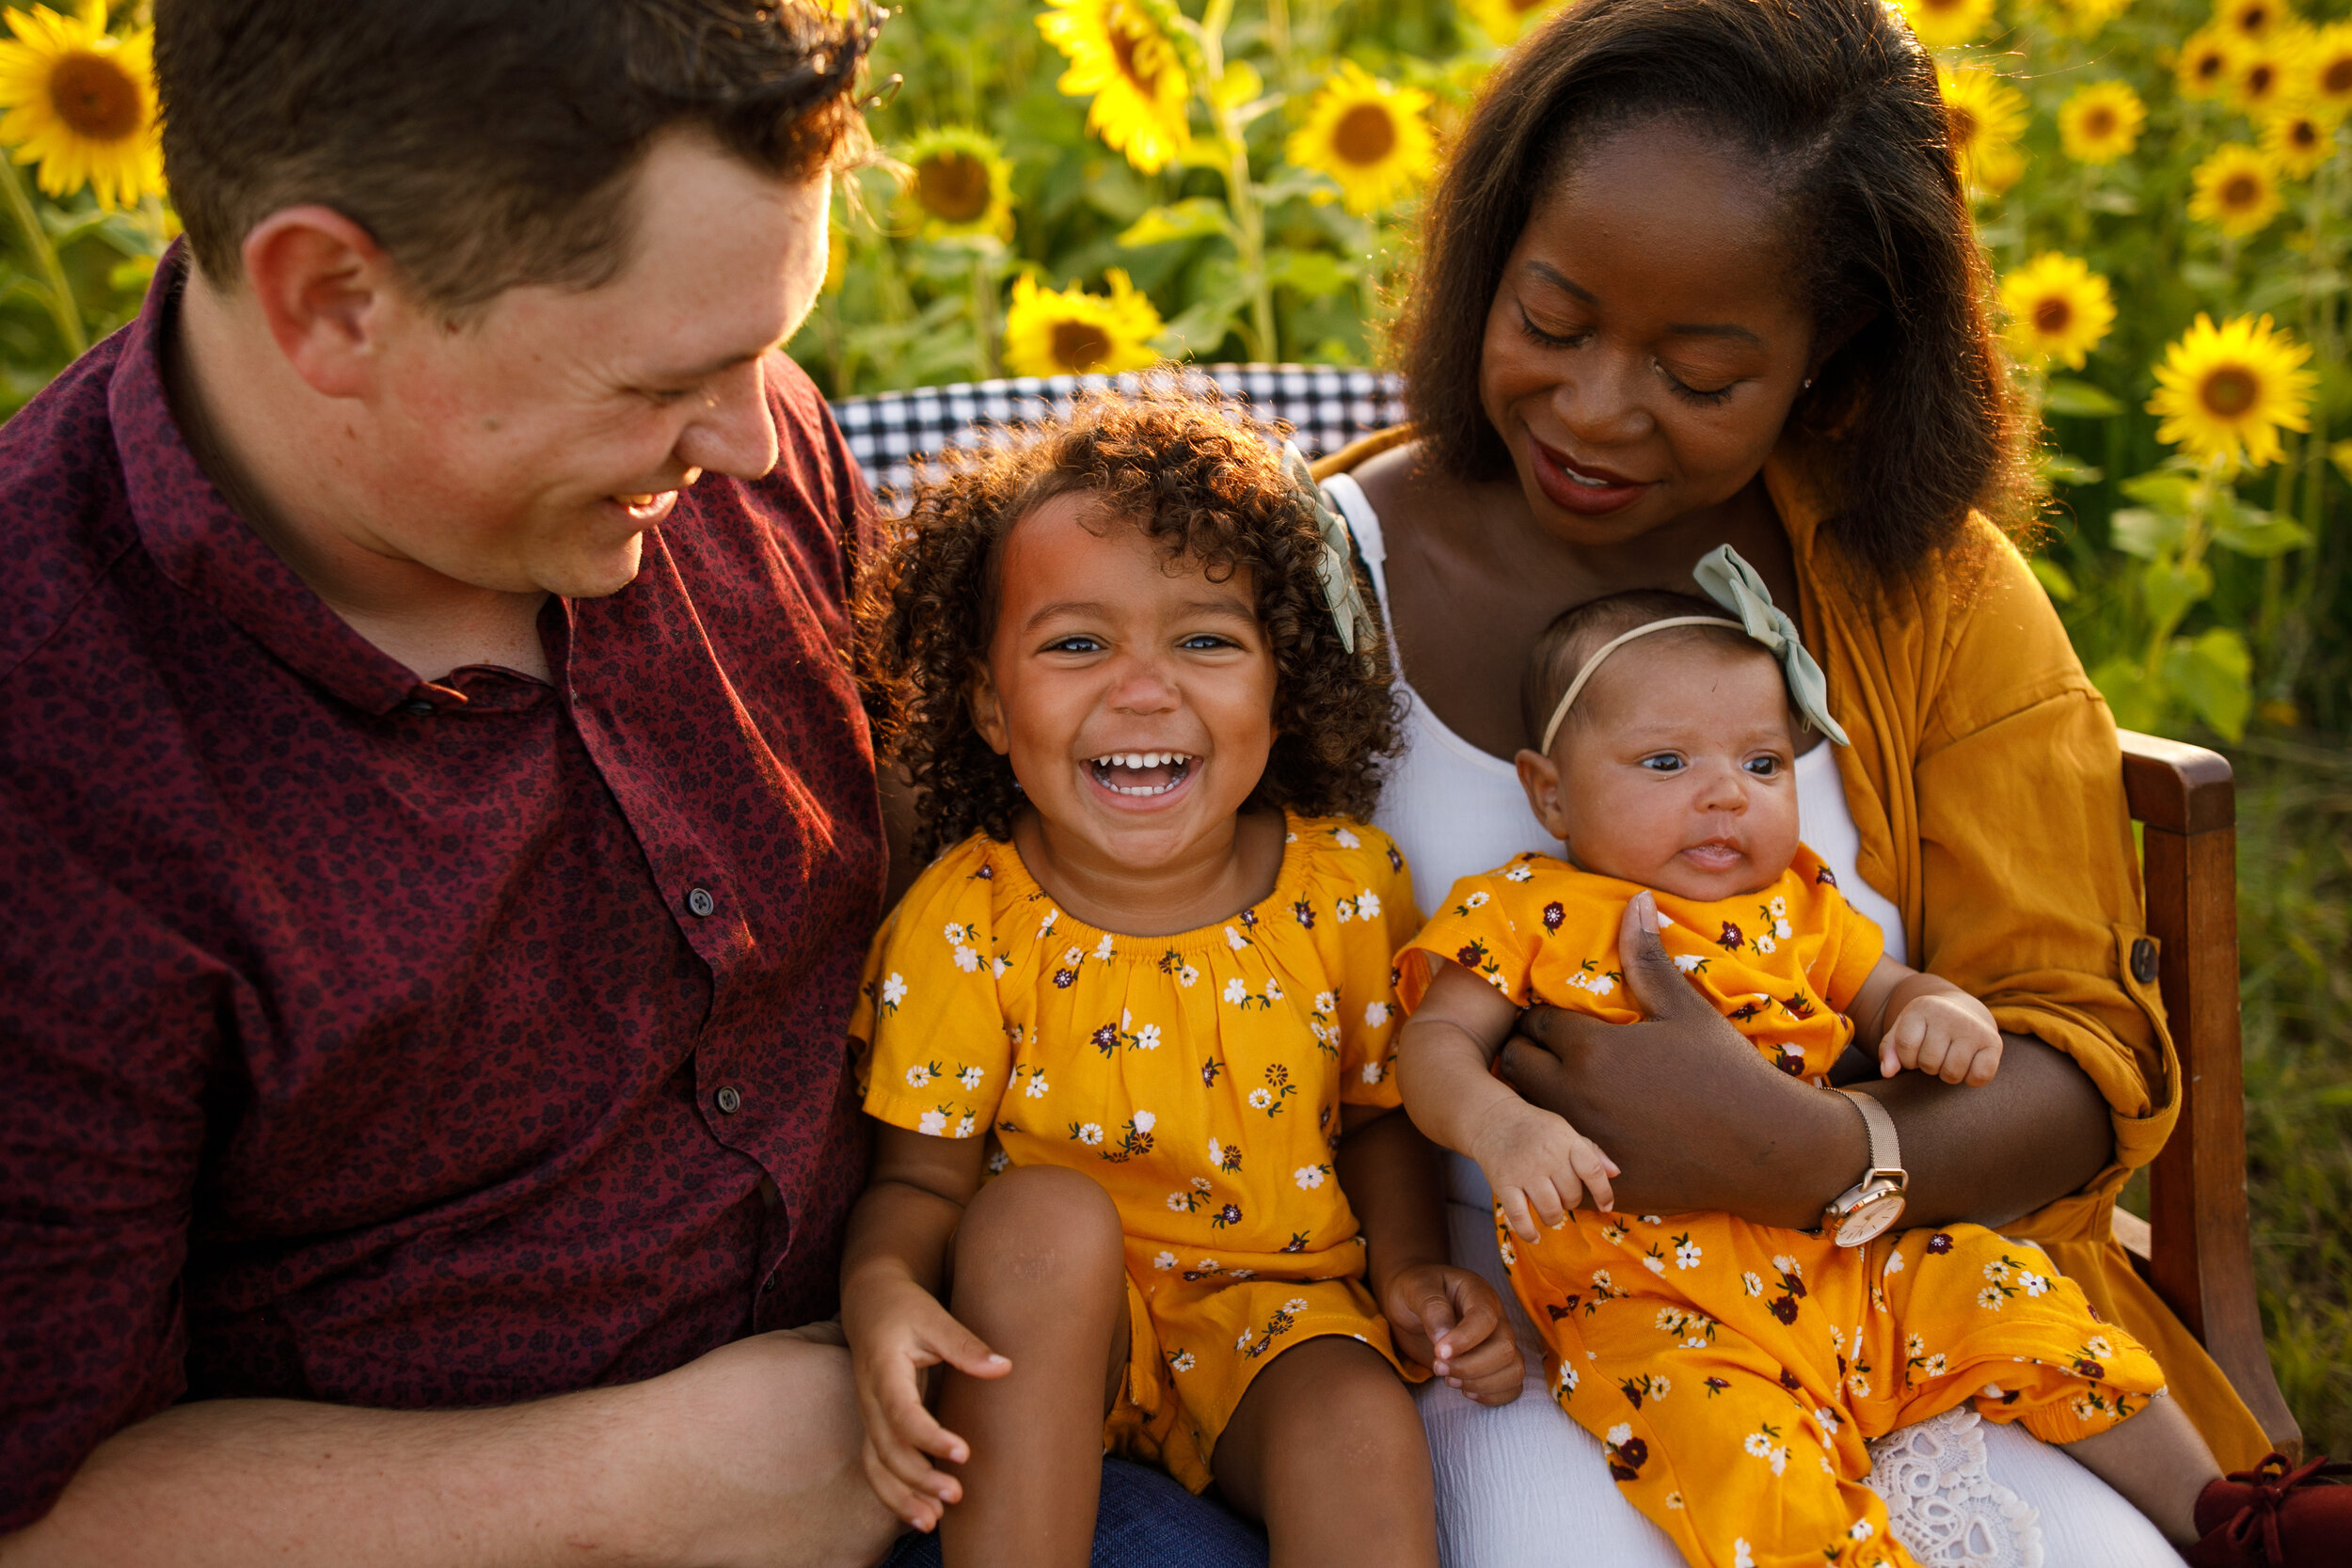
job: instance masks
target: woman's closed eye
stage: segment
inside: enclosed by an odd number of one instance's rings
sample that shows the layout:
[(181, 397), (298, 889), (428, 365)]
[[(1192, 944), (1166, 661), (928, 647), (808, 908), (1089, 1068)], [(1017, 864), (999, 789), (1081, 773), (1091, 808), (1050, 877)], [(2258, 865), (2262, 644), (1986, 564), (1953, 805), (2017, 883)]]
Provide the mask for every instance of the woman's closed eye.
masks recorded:
[(1671, 370), (1660, 359), (1652, 358), (1651, 367), (1666, 383), (1675, 395), (1690, 402), (1708, 406), (1716, 406), (1724, 403), (1739, 384), (1740, 378), (1732, 378), (1711, 388), (1693, 386)]

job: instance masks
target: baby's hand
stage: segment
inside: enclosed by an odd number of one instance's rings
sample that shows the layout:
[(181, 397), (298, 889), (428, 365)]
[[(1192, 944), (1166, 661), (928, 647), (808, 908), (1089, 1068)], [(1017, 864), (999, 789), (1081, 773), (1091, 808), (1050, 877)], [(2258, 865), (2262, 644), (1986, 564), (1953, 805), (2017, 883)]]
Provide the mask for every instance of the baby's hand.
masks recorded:
[(1992, 1015), (1980, 1001), (1956, 989), (1934, 990), (1914, 997), (1885, 1029), (1881, 1050), (1883, 1077), (1906, 1068), (1919, 1070), (1952, 1084), (1984, 1085), (1995, 1075), (2003, 1049), (2002, 1037)]
[(1486, 1123), (1467, 1152), (1479, 1164), (1513, 1233), (1531, 1244), (1538, 1239), (1537, 1222), (1556, 1227), (1588, 1194), (1594, 1207), (1606, 1212), (1614, 1205), (1610, 1181), (1620, 1170), (1595, 1145), (1557, 1115), (1514, 1100)]
[(1477, 1402), (1491, 1405), (1508, 1403), (1520, 1393), (1524, 1370), (1516, 1338), (1508, 1328), (1500, 1298), (1486, 1280), (1470, 1271), (1450, 1265), (1425, 1263), (1400, 1268), (1384, 1286), (1381, 1304), (1400, 1350)]
[(855, 1324), (851, 1348), (856, 1389), (865, 1428), (864, 1470), (875, 1493), (893, 1513), (918, 1530), (933, 1529), (946, 1508), (961, 1500), (961, 1481), (931, 1465), (929, 1455), (960, 1465), (969, 1460), (968, 1444), (940, 1425), (923, 1402), (924, 1370), (944, 1362), (975, 1378), (995, 1378), (1011, 1370), (1010, 1360), (993, 1353), (923, 1289), (909, 1285), (891, 1293), (886, 1307)]

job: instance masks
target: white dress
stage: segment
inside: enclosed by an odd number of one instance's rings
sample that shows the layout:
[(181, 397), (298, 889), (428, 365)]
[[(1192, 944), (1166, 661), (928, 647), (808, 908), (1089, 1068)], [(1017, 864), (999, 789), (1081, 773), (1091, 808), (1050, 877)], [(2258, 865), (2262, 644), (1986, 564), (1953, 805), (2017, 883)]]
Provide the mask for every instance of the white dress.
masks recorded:
[[(1488, 1190), (1474, 1162), (1447, 1154), (1448, 1224), (1454, 1260), (1482, 1274), (1502, 1292), (1529, 1366), (1523, 1395), (1506, 1407), (1482, 1407), (1438, 1381), (1422, 1386), (1419, 1396), (1436, 1473), (1442, 1560), (1448, 1568), (1679, 1568), (1681, 1560), (1666, 1536), (1625, 1500), (1608, 1476), (1599, 1443), (1556, 1408), (1544, 1386), (1541, 1341), (1513, 1298), (1497, 1251)], [(2155, 1528), (2093, 1474), (2017, 1427), (1983, 1422), (1964, 1407), (1874, 1443), (1874, 1486), (1887, 1497), (1891, 1528), (1926, 1568), (2148, 1568), (2179, 1562)], [(1512, 764), (1477, 749), (1452, 732), (1413, 692), (1399, 664), (1397, 689), (1404, 705), (1403, 752), (1390, 768), (1374, 821), (1393, 836), (1409, 862), (1420, 900), (1433, 903), (1458, 877), (1496, 867), (1522, 850), (1557, 851), (1529, 810)], [(1827, 744), (1797, 760), (1802, 836), (1835, 872), (1851, 903), (1881, 924), (1890, 957), (1905, 958), (1905, 935), (1894, 906), (1857, 874), (1858, 835)], [(1384, 540), (1376, 515), (1352, 476), (1327, 480), (1324, 489), (1350, 525), (1388, 617)]]

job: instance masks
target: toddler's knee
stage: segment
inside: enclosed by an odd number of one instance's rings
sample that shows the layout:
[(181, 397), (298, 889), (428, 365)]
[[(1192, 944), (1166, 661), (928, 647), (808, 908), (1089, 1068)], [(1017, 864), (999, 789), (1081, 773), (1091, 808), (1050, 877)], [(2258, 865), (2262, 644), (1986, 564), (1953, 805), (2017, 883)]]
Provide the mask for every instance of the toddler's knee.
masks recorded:
[(1078, 1289), (1116, 1282), (1124, 1268), (1123, 1234), (1116, 1207), (1103, 1187), (1082, 1173), (1051, 1166), (1029, 1166), (1011, 1169), (986, 1185), (967, 1206), (956, 1243), (956, 1273), (960, 1284), (990, 1276), (1030, 1289), (1057, 1286)]

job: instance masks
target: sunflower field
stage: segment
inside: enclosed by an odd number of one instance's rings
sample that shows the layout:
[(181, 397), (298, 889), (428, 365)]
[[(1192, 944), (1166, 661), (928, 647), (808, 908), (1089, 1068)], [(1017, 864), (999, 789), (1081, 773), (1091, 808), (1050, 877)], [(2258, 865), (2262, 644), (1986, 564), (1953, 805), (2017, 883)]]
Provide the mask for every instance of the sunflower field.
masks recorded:
[[(2243, 770), (2248, 1080), (2258, 1260), (2280, 1378), (2316, 1446), (2352, 1450), (2352, 380), (2344, 369), (2346, 251), (2352, 245), (2352, 0), (1910, 0), (1900, 4), (1937, 59), (1951, 128), (2020, 373), (2041, 408), (2049, 505), (2033, 564), (2122, 723), (2224, 746)], [(1377, 365), (1412, 259), (1417, 208), (1468, 105), (1505, 51), (1569, 0), (919, 0), (887, 20), (875, 57), (877, 161), (843, 178), (825, 295), (790, 349), (830, 396), (1013, 375), (1131, 369), (1167, 357)], [(162, 184), (145, 0), (6, 7), (0, 55), (0, 414), (12, 412), (94, 340), (128, 320), (176, 227)]]

